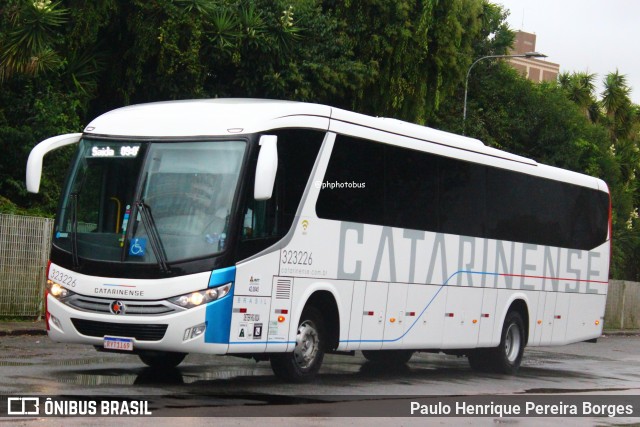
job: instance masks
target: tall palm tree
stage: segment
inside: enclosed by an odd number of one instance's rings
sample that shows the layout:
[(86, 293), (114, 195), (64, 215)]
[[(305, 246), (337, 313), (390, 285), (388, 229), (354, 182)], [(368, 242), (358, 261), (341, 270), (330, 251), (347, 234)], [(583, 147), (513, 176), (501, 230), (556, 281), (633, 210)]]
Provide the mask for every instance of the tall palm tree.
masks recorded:
[(629, 96), (630, 90), (627, 84), (627, 80), (625, 75), (621, 75), (617, 69), (614, 73), (607, 74), (604, 81), (604, 90), (602, 93), (602, 105), (605, 111), (608, 116), (614, 115), (621, 108), (625, 108), (626, 104), (629, 104)]
[(66, 22), (67, 9), (63, 8), (59, 2), (53, 3), (49, 0), (37, 0), (35, 1), (22, 1), (9, 8), (8, 30), (0, 42), (0, 82), (17, 73), (36, 75), (44, 70), (53, 69), (62, 64), (62, 60), (54, 49), (57, 39), (57, 29)]
[(558, 84), (566, 93), (568, 98), (576, 104), (582, 111), (585, 116), (593, 122), (597, 121), (599, 112), (596, 100), (594, 94), (596, 73), (578, 72), (573, 74), (565, 73), (561, 73), (558, 77)]
[(615, 141), (621, 138), (628, 138), (633, 128), (634, 122), (638, 120), (629, 96), (630, 92), (630, 88), (627, 84), (626, 76), (620, 74), (617, 69), (614, 73), (607, 74), (604, 81), (604, 89), (602, 93), (601, 105), (606, 115), (610, 132), (612, 137)]

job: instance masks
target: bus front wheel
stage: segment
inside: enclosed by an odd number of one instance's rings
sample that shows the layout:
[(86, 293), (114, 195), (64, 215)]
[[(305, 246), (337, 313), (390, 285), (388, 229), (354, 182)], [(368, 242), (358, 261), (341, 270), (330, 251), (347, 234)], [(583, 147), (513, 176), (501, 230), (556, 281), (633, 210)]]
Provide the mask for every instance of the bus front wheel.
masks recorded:
[(321, 366), (324, 356), (325, 336), (324, 325), (321, 314), (314, 307), (308, 307), (303, 311), (296, 334), (296, 343), (293, 352), (289, 353), (277, 354), (272, 355), (270, 359), (272, 370), (276, 376), (287, 381), (296, 382), (307, 382), (314, 378)]
[(145, 351), (138, 354), (138, 355), (142, 362), (152, 368), (175, 368), (183, 361), (187, 354), (185, 353), (158, 351)]

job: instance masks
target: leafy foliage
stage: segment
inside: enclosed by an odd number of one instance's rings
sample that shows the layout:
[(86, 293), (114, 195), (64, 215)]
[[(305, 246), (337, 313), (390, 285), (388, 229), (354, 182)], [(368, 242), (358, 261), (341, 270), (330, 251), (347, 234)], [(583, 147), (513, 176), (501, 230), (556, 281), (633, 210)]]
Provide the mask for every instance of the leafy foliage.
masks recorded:
[(8, 29), (2, 38), (3, 48), (0, 57), (0, 80), (5, 80), (15, 73), (23, 73), (35, 76), (46, 70), (52, 70), (61, 65), (62, 60), (53, 47), (58, 43), (59, 28), (65, 24), (68, 11), (58, 3), (53, 3), (49, 0), (28, 1), (24, 0), (11, 4), (7, 7), (8, 19)]

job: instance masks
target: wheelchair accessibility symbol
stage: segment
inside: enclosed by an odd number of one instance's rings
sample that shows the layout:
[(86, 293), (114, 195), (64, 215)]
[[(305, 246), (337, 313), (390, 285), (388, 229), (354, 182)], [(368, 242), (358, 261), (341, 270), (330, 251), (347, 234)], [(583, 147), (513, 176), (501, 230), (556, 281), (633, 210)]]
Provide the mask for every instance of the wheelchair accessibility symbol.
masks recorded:
[(137, 256), (141, 257), (145, 255), (146, 248), (146, 244), (147, 242), (145, 238), (136, 238), (134, 239), (133, 239), (130, 245), (129, 251), (129, 255), (132, 256)]

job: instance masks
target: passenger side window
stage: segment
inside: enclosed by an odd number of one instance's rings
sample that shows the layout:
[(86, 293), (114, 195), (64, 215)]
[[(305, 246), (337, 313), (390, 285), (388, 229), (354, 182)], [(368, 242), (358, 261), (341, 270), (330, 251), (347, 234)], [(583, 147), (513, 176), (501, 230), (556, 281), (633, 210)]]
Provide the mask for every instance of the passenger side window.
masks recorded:
[(457, 159), (338, 134), (331, 156), (316, 208), (319, 217), (333, 220), (363, 223), (468, 236), (587, 250), (594, 248), (606, 240), (607, 232), (608, 198), (606, 193), (576, 185)]
[(246, 203), (243, 213), (242, 233), (238, 257), (242, 259), (250, 256), (272, 245), (287, 234), (292, 226), (300, 203), (326, 132), (304, 129), (283, 129), (263, 133), (278, 136), (277, 146), (278, 150), (278, 169), (273, 193), (271, 199), (264, 201), (256, 201), (253, 196), (254, 185), (252, 178), (245, 197)]
[(380, 224), (384, 223), (384, 212), (382, 208), (385, 196), (384, 185), (384, 145), (363, 140), (339, 135), (336, 140), (335, 144), (316, 207), (317, 215), (322, 218), (350, 221), (360, 223)]

